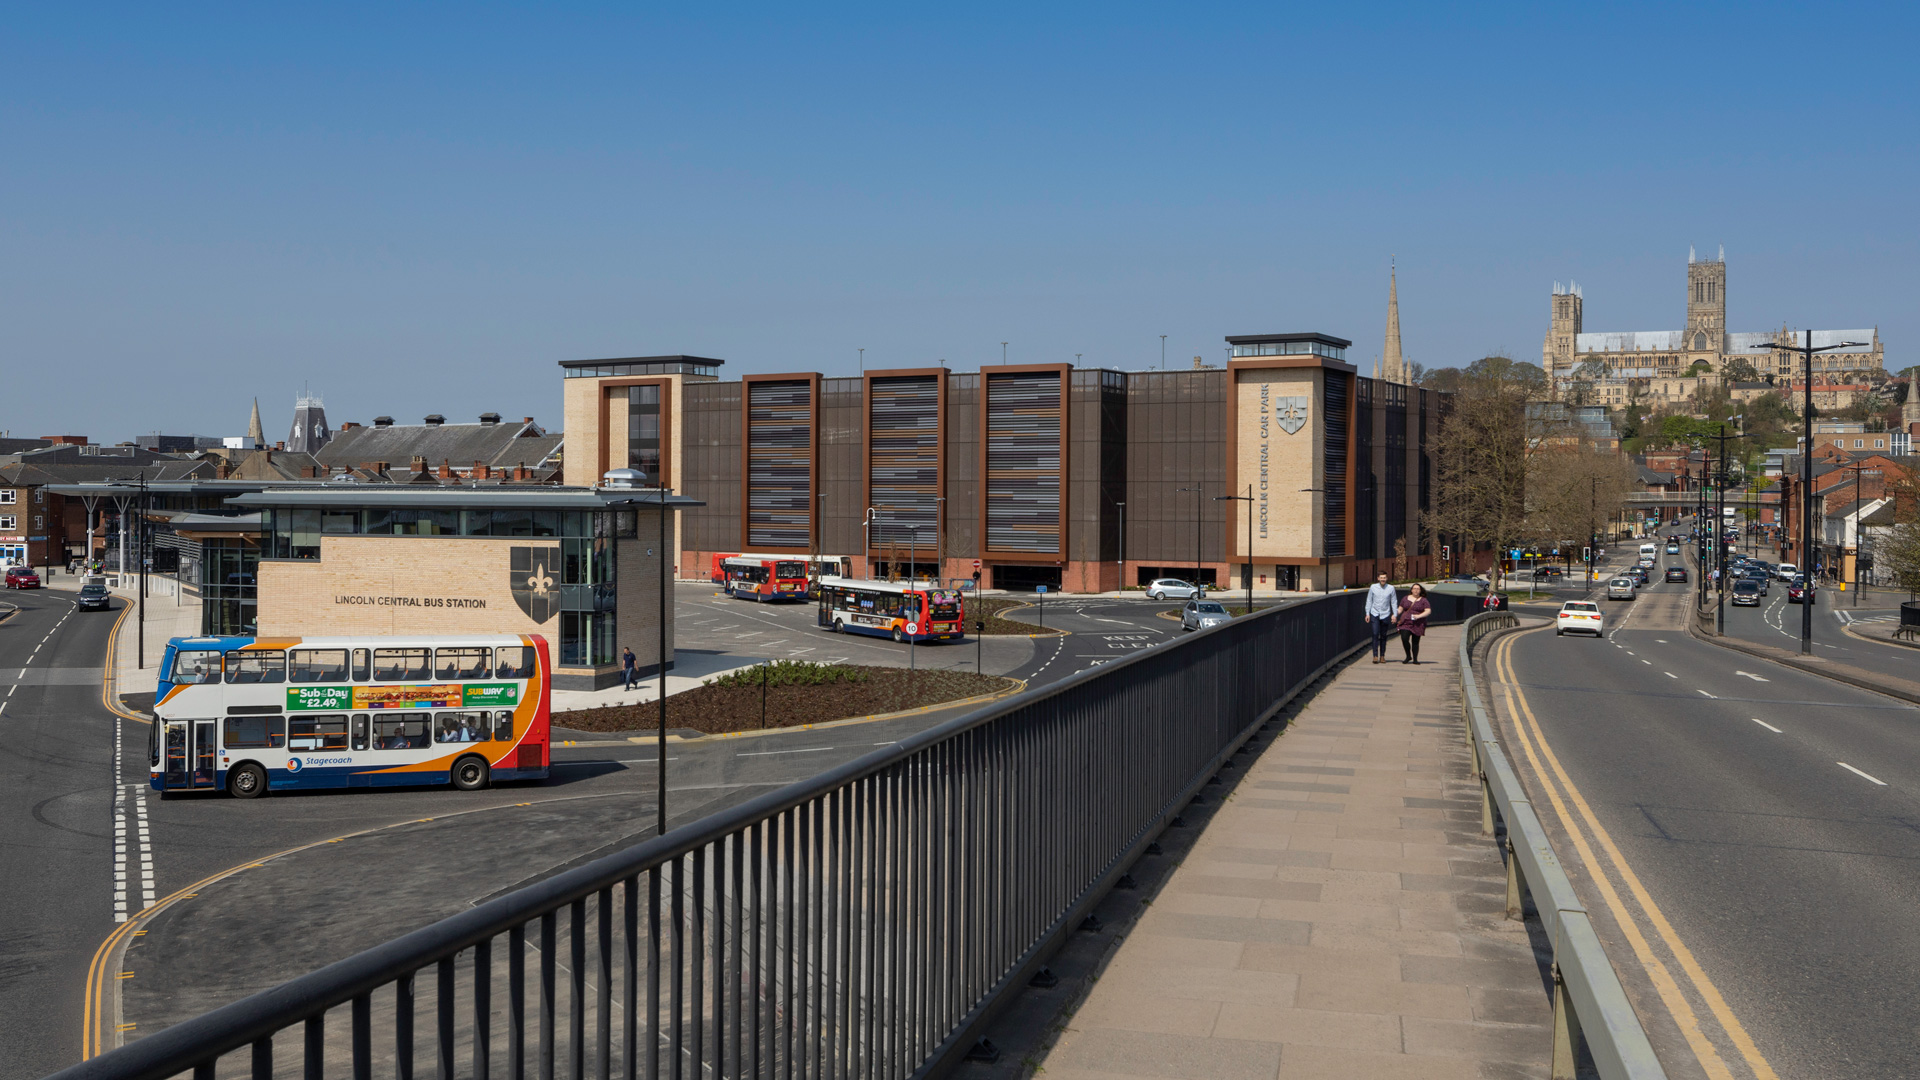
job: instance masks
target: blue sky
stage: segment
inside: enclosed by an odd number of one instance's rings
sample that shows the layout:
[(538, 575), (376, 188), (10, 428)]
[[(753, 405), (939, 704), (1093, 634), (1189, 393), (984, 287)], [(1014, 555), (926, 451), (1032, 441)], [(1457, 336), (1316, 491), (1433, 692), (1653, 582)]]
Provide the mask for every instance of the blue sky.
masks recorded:
[(1880, 326), (1894, 367), (1915, 361), (1915, 13), (1896, 5), (979, 5), (935, 15), (900, 7), (649, 7), (311, 6), (11, 5), (0, 11), (0, 315), (0, 428), (14, 434), (240, 433), (253, 395), (279, 438), (303, 382), (325, 395), (332, 420), (527, 413), (559, 425), (558, 359), (683, 352), (726, 358), (726, 373), (809, 370), (850, 375), (862, 346), (869, 367), (998, 363), (1072, 360), (1131, 369), (1172, 362), (1223, 358), (1223, 335), (1313, 328), (1356, 340), (1350, 355), (1369, 369), (1382, 341), (1388, 257), (1397, 257), (1406, 352), (1433, 367), (1503, 350), (1537, 362), (1553, 280), (1581, 282), (1590, 330), (1679, 327), (1687, 246), (1727, 247), (1733, 328)]

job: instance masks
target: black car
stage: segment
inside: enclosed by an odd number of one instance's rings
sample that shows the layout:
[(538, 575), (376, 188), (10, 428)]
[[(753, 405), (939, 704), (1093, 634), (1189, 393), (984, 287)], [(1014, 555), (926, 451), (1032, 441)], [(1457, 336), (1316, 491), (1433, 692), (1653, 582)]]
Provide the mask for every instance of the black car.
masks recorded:
[(1739, 606), (1757, 606), (1760, 602), (1762, 591), (1759, 583), (1752, 579), (1742, 579), (1734, 583), (1731, 592), (1731, 599), (1733, 604)]
[(1689, 580), (1687, 570), (1682, 566), (1668, 566), (1664, 574), (1664, 581), (1685, 583)]
[(90, 583), (83, 585), (79, 591), (76, 606), (78, 610), (111, 610), (110, 595), (104, 584)]

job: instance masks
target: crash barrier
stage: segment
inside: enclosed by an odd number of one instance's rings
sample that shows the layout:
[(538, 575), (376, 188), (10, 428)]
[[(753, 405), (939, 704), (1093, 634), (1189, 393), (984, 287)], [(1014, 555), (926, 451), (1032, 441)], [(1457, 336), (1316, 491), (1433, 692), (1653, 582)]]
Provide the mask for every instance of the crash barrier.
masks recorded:
[(1469, 619), (1461, 637), (1459, 663), (1463, 709), (1476, 777), (1482, 788), (1482, 835), (1495, 836), (1497, 822), (1505, 824), (1504, 852), (1508, 876), (1507, 915), (1523, 919), (1523, 896), (1531, 896), (1553, 950), (1553, 1039), (1550, 1076), (1556, 1080), (1575, 1078), (1578, 1046), (1583, 1042), (1603, 1080), (1655, 1080), (1666, 1076), (1583, 908), (1525, 791), (1503, 751), (1477, 686), (1471, 663), (1473, 647), (1489, 633), (1519, 625), (1516, 615), (1492, 611)]
[[(984, 1036), (995, 1011), (1042, 971), (1044, 961), (1248, 740), (1294, 696), (1369, 641), (1361, 592), (1346, 592), (1259, 612), (979, 709), (816, 776), (481, 905), (271, 989), (165, 1029), (58, 1074), (64, 1080), (275, 1075), (276, 1060), (287, 1075), (412, 1076), (416, 1060), (431, 1061), (439, 1076), (512, 1076), (628, 1077), (925, 1076), (995, 1052)], [(1479, 607), (1478, 598), (1435, 596), (1434, 622), (1457, 621)]]
[(1899, 625), (1895, 633), (1902, 638), (1912, 638), (1916, 635), (1920, 635), (1920, 603), (1912, 601), (1907, 601), (1900, 604)]

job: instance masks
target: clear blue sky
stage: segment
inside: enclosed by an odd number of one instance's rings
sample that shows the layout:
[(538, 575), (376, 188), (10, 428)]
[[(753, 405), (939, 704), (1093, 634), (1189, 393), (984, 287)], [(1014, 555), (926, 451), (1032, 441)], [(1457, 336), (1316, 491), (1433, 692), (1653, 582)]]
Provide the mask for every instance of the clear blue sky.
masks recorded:
[(1355, 339), (1352, 356), (1369, 369), (1382, 341), (1388, 259), (1397, 255), (1406, 352), (1430, 367), (1464, 363), (1495, 349), (1537, 362), (1553, 280), (1581, 282), (1590, 329), (1664, 329), (1682, 324), (1685, 251), (1727, 246), (1733, 328), (1881, 326), (1892, 367), (1915, 362), (1916, 17), (1911, 6), (1732, 4), (1133, 6), (982, 6), (931, 16), (895, 4), (812, 13), (784, 7), (310, 6), (8, 5), (0, 20), (0, 430), (121, 440), (142, 432), (239, 434), (257, 393), (272, 437), (283, 437), (302, 382), (325, 394), (333, 421), (493, 411), (559, 423), (558, 359), (683, 352), (726, 358), (726, 371), (854, 371), (859, 346), (871, 367), (999, 362), (1072, 361), (1134, 369), (1200, 355), (1218, 363), (1225, 335), (1312, 328)]

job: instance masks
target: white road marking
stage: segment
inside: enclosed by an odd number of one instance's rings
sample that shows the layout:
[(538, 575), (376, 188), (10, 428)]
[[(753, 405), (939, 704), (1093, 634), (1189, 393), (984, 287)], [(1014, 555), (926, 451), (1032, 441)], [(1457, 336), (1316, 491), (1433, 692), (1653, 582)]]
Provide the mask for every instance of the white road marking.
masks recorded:
[(1781, 733), (1783, 730), (1773, 726), (1757, 718), (1751, 718), (1753, 722), (1775, 733)]
[(1737, 670), (1735, 674), (1760, 682), (1771, 682), (1767, 678), (1742, 670)]
[(1670, 672), (1664, 672), (1667, 677), (1677, 679), (1677, 676)]
[(1886, 782), (1879, 779), (1863, 771), (1844, 762), (1835, 762), (1842, 767), (1879, 786), (1888, 786)]
[(1697, 689), (1697, 692), (1710, 699), (1717, 699), (1716, 696), (1706, 691)]
[(836, 747), (830, 747), (805, 748), (758, 752), (742, 752), (735, 756), (767, 756), (811, 752), (819, 752), (836, 749)]
[[(1629, 650), (1626, 655), (1632, 656), (1636, 655), (1635, 653)], [(1619, 645), (1615, 647), (1620, 647)]]

